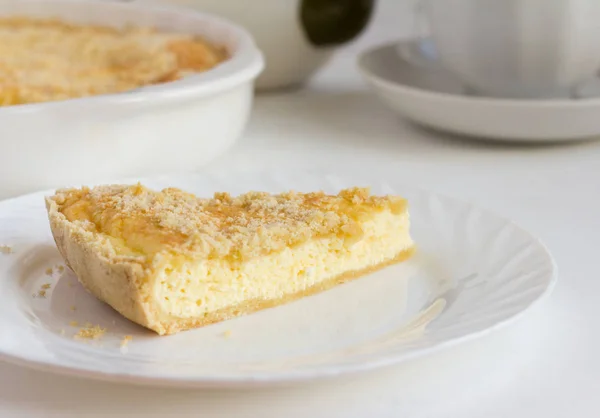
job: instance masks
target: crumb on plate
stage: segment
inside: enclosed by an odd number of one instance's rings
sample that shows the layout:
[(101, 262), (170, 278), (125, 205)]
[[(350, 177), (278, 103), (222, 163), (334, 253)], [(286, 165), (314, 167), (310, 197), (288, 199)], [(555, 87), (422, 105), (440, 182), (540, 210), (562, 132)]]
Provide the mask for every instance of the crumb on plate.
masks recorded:
[(42, 289), (46, 290), (51, 288), (51, 284), (50, 283), (46, 283), (42, 285), (41, 288)]
[(59, 273), (63, 273), (65, 268), (64, 267), (63, 265), (59, 265), (58, 264), (57, 269)]
[(12, 247), (8, 245), (0, 245), (0, 252), (3, 254), (10, 254), (14, 252)]
[(232, 331), (231, 330), (227, 330), (225, 331), (224, 331), (222, 335), (223, 335), (224, 338), (230, 338), (232, 334)]
[(41, 298), (45, 298), (46, 296), (46, 290), (40, 290), (37, 292), (37, 296)]
[(54, 271), (52, 267), (48, 267), (45, 271), (45, 274), (51, 276), (52, 276)]
[(79, 325), (77, 321), (70, 321), (69, 325), (73, 327), (77, 327)]
[(89, 339), (96, 340), (101, 338), (105, 333), (106, 329), (99, 326), (100, 325), (92, 326), (91, 325), (80, 329), (74, 338), (81, 339)]
[(125, 335), (121, 341), (120, 345), (123, 347), (127, 346), (130, 341), (132, 341), (133, 337), (130, 335)]

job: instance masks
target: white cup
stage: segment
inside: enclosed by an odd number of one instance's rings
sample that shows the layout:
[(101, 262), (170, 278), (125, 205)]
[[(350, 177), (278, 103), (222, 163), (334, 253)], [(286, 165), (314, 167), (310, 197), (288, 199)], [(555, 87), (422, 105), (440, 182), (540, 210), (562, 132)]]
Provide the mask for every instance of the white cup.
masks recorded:
[(593, 78), (600, 68), (600, 0), (421, 0), (424, 16), (427, 20), (440, 62), (443, 67), (453, 73), (475, 92), (496, 97), (529, 98), (548, 98), (563, 94), (566, 89), (573, 89), (582, 83)]

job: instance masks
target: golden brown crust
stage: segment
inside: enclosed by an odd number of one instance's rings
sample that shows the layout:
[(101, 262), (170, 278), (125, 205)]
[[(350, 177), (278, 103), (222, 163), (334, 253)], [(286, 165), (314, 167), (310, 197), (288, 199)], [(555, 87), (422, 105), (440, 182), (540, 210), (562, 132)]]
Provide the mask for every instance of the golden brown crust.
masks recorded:
[(224, 51), (196, 37), (189, 35), (158, 32), (152, 28), (132, 27), (121, 29), (91, 25), (76, 25), (53, 19), (13, 18), (0, 18), (0, 106), (51, 101), (101, 94), (117, 93), (153, 84), (176, 80), (189, 73), (205, 71), (227, 58)]
[(357, 271), (350, 271), (313, 286), (301, 292), (285, 296), (279, 299), (265, 300), (251, 300), (239, 305), (210, 313), (203, 318), (177, 319), (172, 319), (166, 322), (160, 322), (158, 327), (162, 332), (156, 331), (156, 329), (152, 328), (161, 335), (167, 335), (194, 328), (205, 326), (262, 310), (278, 306), (331, 289), (336, 286), (359, 278), (365, 275), (376, 271), (396, 263), (404, 261), (411, 257), (415, 250), (414, 247), (403, 251), (394, 258), (383, 263)]
[(59, 212), (56, 202), (51, 199), (46, 199), (46, 203), (51, 230), (58, 249), (66, 263), (74, 272), (85, 289), (102, 301), (107, 303), (125, 317), (139, 324), (148, 325), (158, 322), (150, 306), (150, 301), (142, 300), (140, 289), (144, 284), (145, 273), (139, 264), (131, 261), (111, 259), (105, 256), (107, 249), (86, 231), (80, 228), (74, 228), (63, 214)]

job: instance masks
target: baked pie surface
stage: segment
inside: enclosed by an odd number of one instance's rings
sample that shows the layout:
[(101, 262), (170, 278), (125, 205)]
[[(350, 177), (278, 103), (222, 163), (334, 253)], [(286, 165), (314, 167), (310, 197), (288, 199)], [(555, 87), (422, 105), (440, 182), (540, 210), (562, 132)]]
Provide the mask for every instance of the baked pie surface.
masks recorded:
[(274, 195), (254, 191), (234, 198), (226, 193), (216, 193), (212, 199), (204, 199), (174, 188), (156, 192), (139, 184), (131, 186), (120, 185), (61, 190), (46, 200), (51, 228), (59, 250), (80, 281), (90, 292), (129, 319), (162, 335), (205, 325), (280, 304), (327, 289), (368, 272), (409, 257), (413, 250), (406, 200), (394, 196), (373, 197), (367, 189), (356, 188), (343, 190), (337, 195), (290, 192)]
[(149, 27), (130, 27), (119, 29), (101, 26), (71, 24), (59, 20), (13, 17), (0, 19), (0, 106), (44, 102), (123, 92), (145, 86), (179, 79), (188, 74), (205, 71), (215, 66), (227, 57), (223, 50), (193, 35), (161, 32)]

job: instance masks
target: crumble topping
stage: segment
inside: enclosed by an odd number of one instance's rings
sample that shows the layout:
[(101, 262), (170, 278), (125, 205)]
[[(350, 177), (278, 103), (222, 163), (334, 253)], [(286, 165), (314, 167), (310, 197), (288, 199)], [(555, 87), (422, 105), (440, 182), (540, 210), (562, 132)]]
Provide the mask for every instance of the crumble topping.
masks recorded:
[(323, 192), (307, 193), (290, 192), (274, 195), (262, 192), (250, 192), (234, 198), (226, 193), (216, 193), (212, 199), (204, 199), (174, 188), (156, 192), (139, 184), (131, 186), (104, 186), (60, 191), (52, 198), (69, 221), (75, 222), (88, 231), (100, 234), (109, 241), (117, 253), (145, 257), (148, 262), (158, 253), (176, 253), (202, 258), (228, 257), (232, 261), (243, 260), (305, 242), (315, 237), (336, 236), (343, 238), (345, 245), (360, 240), (363, 233), (360, 223), (369, 219), (377, 212), (388, 210), (397, 215), (406, 210), (406, 200), (395, 196), (372, 196), (368, 189), (358, 188), (343, 190), (337, 195), (327, 195)]
[(51, 101), (127, 91), (147, 85), (176, 80), (190, 73), (206, 71), (225, 59), (225, 52), (194, 36), (190, 35), (158, 32), (152, 28), (136, 27), (127, 27), (123, 29), (90, 25), (79, 25), (51, 19), (37, 19), (20, 17), (0, 18), (0, 106)]

